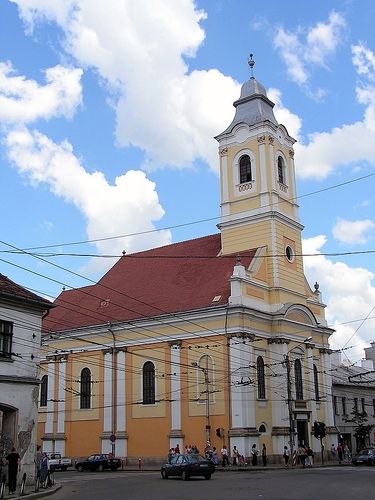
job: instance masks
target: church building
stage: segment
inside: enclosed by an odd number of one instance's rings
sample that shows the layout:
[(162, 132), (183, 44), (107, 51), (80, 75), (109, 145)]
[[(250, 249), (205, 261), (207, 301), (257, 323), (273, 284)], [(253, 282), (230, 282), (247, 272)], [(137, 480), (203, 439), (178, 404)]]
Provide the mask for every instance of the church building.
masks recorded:
[(252, 74), (253, 61), (250, 57), (251, 77), (242, 87), (239, 99), (234, 102), (235, 114), (232, 123), (216, 137), (220, 163), (221, 219), (216, 234), (123, 256), (95, 285), (61, 292), (43, 323), (45, 356), (42, 367), (39, 420), (39, 439), (45, 451), (77, 457), (100, 452), (111, 452), (130, 463), (141, 457), (145, 460), (161, 460), (171, 447), (194, 445), (202, 452), (208, 442), (220, 450), (224, 444), (231, 450), (235, 445), (242, 455), (249, 457), (254, 443), (259, 451), (264, 443), (270, 459), (279, 460), (285, 445), (295, 449), (300, 444), (308, 444), (316, 451), (320, 451), (320, 441), (313, 436), (314, 421), (326, 424), (326, 450), (336, 439), (332, 406), (329, 337), (333, 332), (325, 321), (325, 310), (318, 284), (311, 288), (304, 275), (301, 241), (302, 226), (298, 214), (293, 145), (295, 141), (275, 118), (271, 102), (264, 87)]

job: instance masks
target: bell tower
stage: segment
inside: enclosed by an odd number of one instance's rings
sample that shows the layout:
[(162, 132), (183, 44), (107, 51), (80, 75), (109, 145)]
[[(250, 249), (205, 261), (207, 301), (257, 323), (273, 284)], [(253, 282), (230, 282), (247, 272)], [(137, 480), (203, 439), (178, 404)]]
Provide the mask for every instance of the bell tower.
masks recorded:
[[(222, 248), (222, 255), (245, 252), (257, 248), (256, 256), (249, 271), (252, 276), (257, 276), (268, 289), (274, 303), (299, 302), (297, 295), (306, 297), (306, 284), (303, 269), (301, 242), (301, 232), (303, 228), (299, 220), (296, 193), (294, 157), (293, 145), (295, 141), (288, 133), (285, 127), (277, 122), (273, 112), (274, 103), (268, 98), (264, 86), (254, 78), (253, 69), (255, 63), (251, 54), (248, 61), (250, 68), (250, 79), (242, 86), (240, 98), (234, 102), (235, 114), (233, 120), (226, 130), (215, 137), (219, 144), (221, 199), (221, 220), (218, 226), (221, 232)], [(289, 296), (282, 299), (279, 295), (282, 290)]]

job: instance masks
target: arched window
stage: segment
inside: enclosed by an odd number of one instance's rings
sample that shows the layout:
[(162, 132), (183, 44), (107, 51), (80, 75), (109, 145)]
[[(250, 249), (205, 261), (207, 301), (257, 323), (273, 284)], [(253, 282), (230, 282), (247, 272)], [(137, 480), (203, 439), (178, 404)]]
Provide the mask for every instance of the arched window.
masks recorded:
[(89, 368), (83, 368), (81, 372), (80, 383), (80, 409), (91, 409), (91, 372)]
[(261, 424), (259, 428), (259, 433), (266, 433), (266, 428), (264, 424)]
[(285, 184), (285, 164), (283, 159), (280, 155), (278, 158), (278, 181), (283, 184)]
[(258, 356), (257, 359), (257, 379), (258, 395), (258, 399), (265, 399), (266, 395), (265, 386), (265, 376), (264, 365), (264, 361), (262, 356)]
[(303, 387), (302, 374), (302, 370), (301, 361), (297, 358), (294, 363), (295, 381), (296, 399), (299, 400), (303, 400)]
[(155, 404), (155, 366), (151, 361), (147, 361), (143, 366), (143, 404)]
[(247, 155), (243, 155), (240, 159), (239, 163), (240, 181), (241, 185), (243, 183), (250, 182), (252, 181), (251, 162), (250, 157)]
[(48, 383), (48, 376), (46, 375), (44, 375), (41, 380), (40, 391), (40, 406), (43, 407), (47, 406)]
[(198, 365), (199, 370), (198, 377), (198, 399), (200, 403), (206, 402), (206, 401), (211, 399), (210, 396), (213, 392), (214, 380), (213, 365), (212, 358), (208, 355), (203, 355), (200, 359)]
[(318, 401), (320, 400), (319, 388), (318, 375), (318, 371), (316, 366), (314, 363), (313, 368), (314, 384), (315, 396), (315, 400)]

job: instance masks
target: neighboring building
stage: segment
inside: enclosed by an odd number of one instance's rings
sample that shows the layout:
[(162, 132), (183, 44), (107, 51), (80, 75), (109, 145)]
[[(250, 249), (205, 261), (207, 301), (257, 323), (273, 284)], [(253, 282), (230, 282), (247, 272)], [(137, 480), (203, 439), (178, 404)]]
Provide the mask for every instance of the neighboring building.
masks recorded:
[[(366, 446), (375, 445), (375, 377), (374, 366), (372, 361), (363, 360), (362, 367), (347, 365), (341, 363), (341, 357), (336, 354), (332, 361), (332, 389), (333, 407), (335, 422), (339, 435), (339, 439), (342, 443), (347, 444), (351, 451), (353, 452)], [(364, 440), (360, 440), (356, 435), (355, 429), (357, 425), (355, 422), (347, 422), (347, 420), (353, 418), (353, 411), (359, 415), (363, 415), (367, 418), (363, 425), (374, 425), (369, 437)]]
[(224, 442), (231, 450), (234, 445), (247, 457), (252, 446), (266, 444), (269, 457), (278, 456), (294, 434), (299, 442), (310, 443), (317, 452), (320, 442), (311, 435), (314, 420), (326, 422), (329, 443), (337, 436), (332, 411), (329, 337), (333, 330), (327, 327), (319, 285), (312, 291), (304, 277), (301, 241), (302, 226), (299, 220), (294, 165), (293, 139), (274, 117), (273, 106), (261, 84), (253, 76), (242, 87), (240, 98), (234, 103), (236, 114), (230, 126), (216, 138), (219, 144), (221, 195), (221, 220), (217, 234), (121, 257), (96, 285), (63, 292), (56, 300), (54, 309), (44, 322), (44, 347), (48, 352), (43, 365), (45, 396), (41, 401), (39, 432), (45, 450), (76, 456), (102, 451), (111, 451), (130, 460), (164, 457), (170, 447), (196, 444), (202, 450), (207, 440), (220, 449)]
[(42, 318), (52, 306), (49, 301), (38, 296), (13, 282), (4, 275), (0, 274), (0, 457), (10, 451), (12, 446), (16, 447), (21, 457), (22, 473), (26, 472), (30, 479), (34, 477), (35, 470), (36, 426), (38, 414), (39, 372)]

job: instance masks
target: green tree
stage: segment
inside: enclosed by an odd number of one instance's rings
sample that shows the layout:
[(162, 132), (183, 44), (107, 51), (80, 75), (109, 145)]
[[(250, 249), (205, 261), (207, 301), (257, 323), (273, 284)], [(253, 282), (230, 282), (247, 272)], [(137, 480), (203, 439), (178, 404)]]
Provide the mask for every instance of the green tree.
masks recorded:
[(367, 424), (368, 420), (366, 412), (359, 412), (354, 406), (351, 413), (351, 417), (345, 418), (345, 422), (354, 424), (354, 435), (356, 439), (357, 444), (357, 448), (365, 446), (370, 436), (371, 431), (375, 425)]

